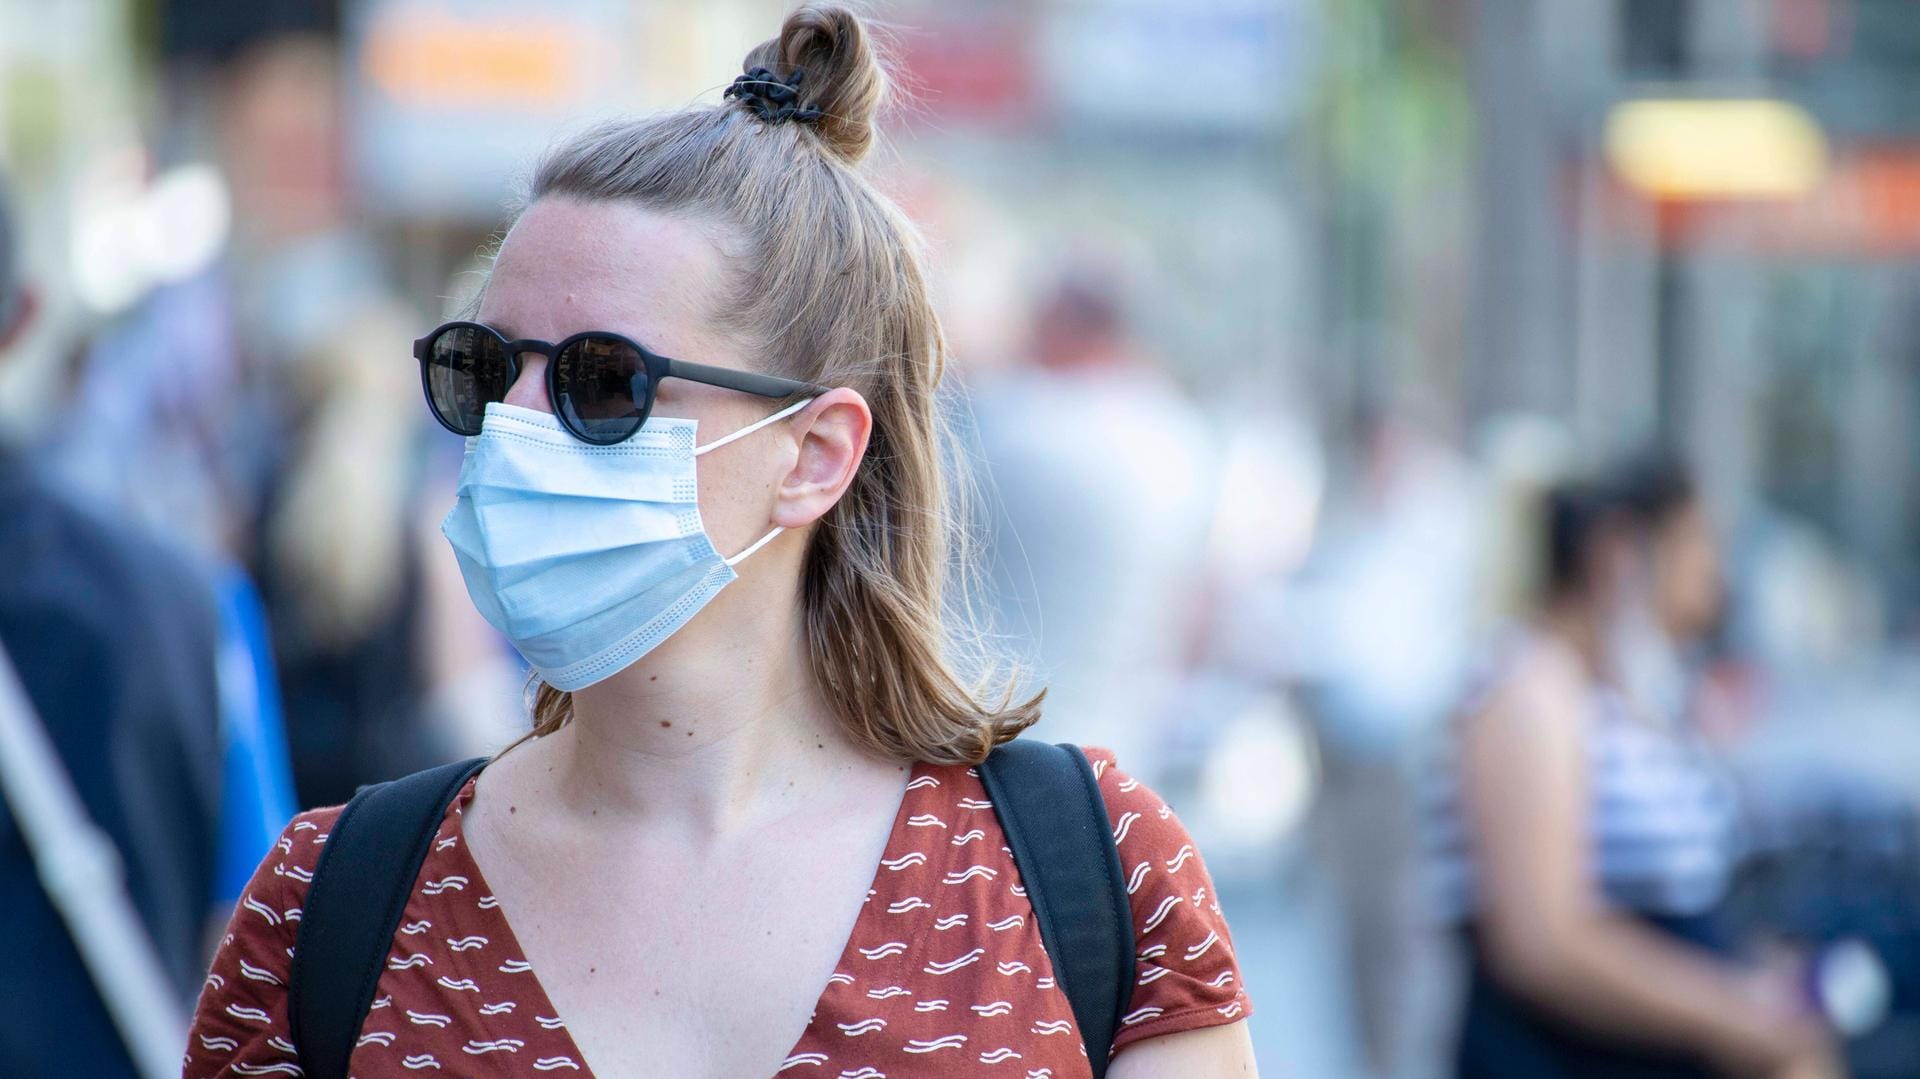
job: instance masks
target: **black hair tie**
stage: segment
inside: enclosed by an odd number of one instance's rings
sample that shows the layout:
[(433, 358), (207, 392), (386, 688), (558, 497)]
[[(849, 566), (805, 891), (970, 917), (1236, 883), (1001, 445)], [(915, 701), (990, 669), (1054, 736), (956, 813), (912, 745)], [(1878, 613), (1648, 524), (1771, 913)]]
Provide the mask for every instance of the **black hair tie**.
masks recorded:
[(771, 124), (790, 120), (801, 123), (818, 123), (825, 114), (816, 104), (798, 105), (798, 89), (805, 71), (797, 66), (784, 81), (766, 67), (755, 67), (735, 79), (722, 97), (737, 99), (761, 120)]

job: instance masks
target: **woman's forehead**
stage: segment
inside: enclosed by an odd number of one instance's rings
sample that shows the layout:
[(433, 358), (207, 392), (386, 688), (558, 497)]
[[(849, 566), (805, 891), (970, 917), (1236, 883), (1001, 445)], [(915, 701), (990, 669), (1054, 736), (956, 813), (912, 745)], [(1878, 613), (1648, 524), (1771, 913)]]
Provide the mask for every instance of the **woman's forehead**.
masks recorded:
[(482, 302), (481, 319), (511, 336), (556, 339), (587, 328), (625, 332), (663, 350), (675, 347), (660, 335), (681, 339), (697, 336), (710, 318), (722, 284), (723, 257), (712, 239), (693, 224), (628, 203), (547, 198), (526, 209), (502, 243)]

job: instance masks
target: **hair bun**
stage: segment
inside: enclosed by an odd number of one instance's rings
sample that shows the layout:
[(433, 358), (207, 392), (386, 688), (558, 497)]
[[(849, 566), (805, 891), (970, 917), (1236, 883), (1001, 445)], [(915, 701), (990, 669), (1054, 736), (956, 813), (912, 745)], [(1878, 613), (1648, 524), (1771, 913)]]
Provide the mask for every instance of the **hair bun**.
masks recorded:
[(885, 94), (887, 81), (861, 19), (851, 9), (839, 4), (808, 3), (795, 10), (785, 21), (778, 36), (752, 49), (743, 62), (744, 73), (763, 67), (786, 79), (796, 68), (805, 72), (797, 87), (799, 108), (818, 108), (819, 116), (808, 121), (824, 145), (836, 156), (851, 164), (862, 160), (873, 146), (873, 118)]

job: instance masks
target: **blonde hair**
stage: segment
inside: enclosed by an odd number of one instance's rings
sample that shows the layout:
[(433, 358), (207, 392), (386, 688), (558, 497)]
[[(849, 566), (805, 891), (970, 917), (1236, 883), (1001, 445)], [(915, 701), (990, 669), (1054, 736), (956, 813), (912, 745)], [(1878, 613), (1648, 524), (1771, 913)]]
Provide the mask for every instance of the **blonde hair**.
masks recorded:
[[(931, 301), (918, 231), (856, 168), (874, 144), (873, 117), (888, 85), (861, 19), (841, 5), (806, 4), (787, 17), (779, 35), (748, 52), (742, 71), (764, 67), (783, 80), (800, 71), (797, 108), (818, 107), (815, 122), (765, 122), (740, 100), (603, 125), (553, 150), (536, 169), (526, 203), (548, 196), (620, 201), (721, 222), (744, 242), (728, 292), (720, 300), (724, 329), (754, 343), (787, 377), (858, 390), (870, 404), (875, 424), (865, 458), (846, 493), (813, 531), (804, 564), (802, 595), (812, 672), (853, 741), (891, 758), (972, 764), (1037, 720), (1044, 691), (1015, 704), (1018, 673), (986, 656), (979, 635), (954, 632), (971, 613), (946, 595), (954, 557), (967, 566), (965, 515), (952, 497), (942, 462), (960, 460), (935, 398), (947, 351)], [(532, 738), (554, 732), (571, 719), (571, 695), (534, 680)], [(979, 669), (973, 679), (959, 672), (963, 657)]]

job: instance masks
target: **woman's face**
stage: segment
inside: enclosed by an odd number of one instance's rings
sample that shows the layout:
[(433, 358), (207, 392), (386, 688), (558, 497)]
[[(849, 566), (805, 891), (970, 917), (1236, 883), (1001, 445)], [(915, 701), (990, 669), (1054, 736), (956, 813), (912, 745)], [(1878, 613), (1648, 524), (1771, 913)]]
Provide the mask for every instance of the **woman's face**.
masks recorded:
[(1665, 516), (1654, 532), (1652, 558), (1654, 593), (1658, 616), (1669, 635), (1680, 641), (1695, 639), (1710, 631), (1720, 615), (1722, 596), (1721, 566), (1717, 541), (1709, 515), (1698, 501), (1693, 501)]
[[(511, 339), (529, 338), (557, 342), (579, 331), (598, 330), (617, 332), (667, 357), (725, 367), (759, 369), (741, 345), (715, 329), (727, 271), (717, 229), (627, 203), (548, 197), (526, 209), (501, 246), (477, 319)], [(745, 548), (768, 530), (778, 481), (794, 453), (791, 441), (775, 437), (779, 425), (699, 457), (699, 506), (709, 534), (724, 557)], [(756, 396), (679, 379), (667, 379), (658, 387), (652, 415), (697, 419), (699, 443), (709, 442), (772, 413), (779, 404)], [(551, 413), (544, 356), (523, 354), (523, 368), (504, 400), (511, 405)]]

